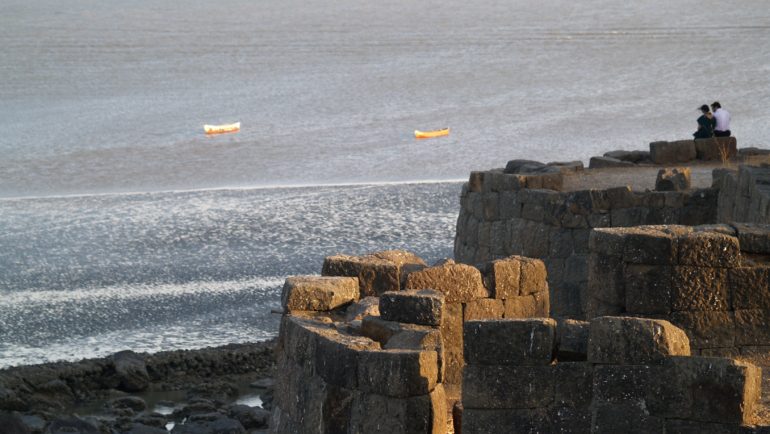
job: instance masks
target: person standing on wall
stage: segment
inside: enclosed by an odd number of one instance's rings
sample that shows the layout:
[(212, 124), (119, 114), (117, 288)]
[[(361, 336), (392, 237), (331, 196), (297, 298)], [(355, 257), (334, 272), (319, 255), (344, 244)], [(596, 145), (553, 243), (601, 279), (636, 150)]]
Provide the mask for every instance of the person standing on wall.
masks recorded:
[(730, 121), (731, 117), (729, 112), (724, 109), (722, 109), (720, 103), (715, 101), (711, 105), (716, 123), (714, 130), (714, 135), (717, 137), (728, 137), (731, 135), (730, 126)]
[(710, 110), (708, 105), (705, 104), (700, 107), (702, 114), (697, 120), (698, 125), (698, 129), (693, 135), (695, 139), (709, 138), (713, 137), (714, 129), (716, 122)]

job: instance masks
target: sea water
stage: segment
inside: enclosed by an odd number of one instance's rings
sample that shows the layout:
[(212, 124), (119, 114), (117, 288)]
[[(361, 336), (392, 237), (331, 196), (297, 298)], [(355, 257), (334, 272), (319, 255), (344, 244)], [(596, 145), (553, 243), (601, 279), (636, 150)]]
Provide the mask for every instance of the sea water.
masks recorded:
[[(409, 248), (430, 261), (451, 255), (460, 184), (470, 170), (504, 166), (509, 159), (580, 160), (613, 149), (645, 149), (650, 141), (688, 138), (696, 126), (697, 106), (717, 100), (734, 115), (732, 127), (740, 146), (770, 146), (766, 104), (770, 97), (770, 8), (765, 0), (738, 1), (690, 0), (621, 2), (608, 0), (478, 1), (379, 1), (161, 0), (103, 1), (3, 0), (0, 18), (0, 366), (103, 355), (122, 348), (152, 351), (262, 339), (275, 335), (278, 294), (285, 275), (319, 272), (323, 256), (339, 252), (356, 254), (387, 248)], [(242, 122), (240, 133), (206, 138), (203, 123)], [(412, 130), (451, 127), (448, 138), (416, 141)]]
[(460, 183), (414, 183), (315, 187), (208, 190), (131, 194), (113, 194), (0, 200), (3, 230), (0, 236), (0, 366), (101, 356), (125, 349), (153, 352), (164, 350), (201, 347), (267, 339), (277, 334), (280, 315), (270, 313), (280, 309), (280, 292), (287, 275), (320, 274), (324, 256), (340, 253), (363, 254), (383, 249), (409, 249), (431, 263), (451, 255), (460, 189)]

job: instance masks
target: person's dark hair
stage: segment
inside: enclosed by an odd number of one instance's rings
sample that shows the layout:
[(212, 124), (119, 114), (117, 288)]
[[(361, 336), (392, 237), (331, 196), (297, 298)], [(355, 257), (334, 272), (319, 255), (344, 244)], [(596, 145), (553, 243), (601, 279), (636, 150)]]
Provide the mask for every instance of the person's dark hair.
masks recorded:
[(699, 109), (705, 114), (709, 112), (710, 110), (708, 105), (704, 104)]
[(715, 110), (719, 108), (721, 108), (721, 106), (719, 102), (716, 101), (711, 104), (712, 109)]

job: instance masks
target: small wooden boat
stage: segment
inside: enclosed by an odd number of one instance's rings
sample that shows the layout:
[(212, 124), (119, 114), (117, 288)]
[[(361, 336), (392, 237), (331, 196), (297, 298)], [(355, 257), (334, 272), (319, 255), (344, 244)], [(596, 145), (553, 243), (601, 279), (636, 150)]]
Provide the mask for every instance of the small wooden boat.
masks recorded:
[(237, 132), (240, 130), (240, 121), (235, 123), (218, 125), (214, 125), (204, 124), (204, 130), (206, 134), (217, 134)]
[(425, 131), (415, 130), (414, 132), (415, 138), (421, 139), (438, 137), (445, 136), (449, 135), (450, 129), (445, 127), (444, 129), (429, 131)]

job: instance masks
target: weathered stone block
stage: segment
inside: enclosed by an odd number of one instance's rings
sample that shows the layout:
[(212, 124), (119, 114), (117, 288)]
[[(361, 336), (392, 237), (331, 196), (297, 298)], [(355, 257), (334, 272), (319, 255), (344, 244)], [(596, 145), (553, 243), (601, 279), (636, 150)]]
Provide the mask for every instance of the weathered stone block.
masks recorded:
[(597, 364), (659, 364), (667, 357), (674, 355), (690, 355), (689, 340), (684, 332), (667, 321), (627, 317), (601, 317), (591, 320), (590, 325), (588, 348), (588, 360)]
[(520, 257), (514, 256), (508, 258), (493, 261), (488, 263), (483, 267), (484, 273), (484, 281), (492, 297), (499, 299), (504, 299), (520, 295), (521, 261)]
[(537, 433), (553, 433), (549, 420), (547, 409), (537, 408), (539, 409), (464, 409), (461, 434), (514, 434)]
[(750, 422), (759, 399), (761, 388), (761, 370), (752, 364), (723, 358), (699, 357), (673, 357), (666, 363), (676, 370), (670, 381), (678, 381), (680, 386), (688, 390), (691, 402), (689, 419), (704, 422), (710, 422), (744, 424)]
[(736, 229), (741, 251), (762, 254), (766, 254), (770, 253), (770, 225), (766, 224), (750, 223), (732, 223), (732, 226)]
[(593, 399), (593, 381), (594, 375), (593, 368), (593, 364), (584, 362), (560, 362), (552, 366), (553, 371), (554, 391), (554, 405), (558, 406), (580, 408), (589, 408)]
[(547, 277), (547, 273), (545, 265), (543, 261), (539, 259), (521, 257), (517, 258), (521, 261), (520, 282), (520, 295), (526, 295), (546, 291), (548, 290)]
[(320, 328), (327, 328), (318, 323), (292, 315), (284, 315), (281, 320), (280, 334), (276, 351), (278, 359), (284, 358), (299, 366), (303, 367), (305, 372), (309, 375), (314, 368), (316, 347), (316, 330)]
[(650, 158), (655, 164), (662, 165), (672, 164), (693, 161), (696, 157), (696, 150), (694, 140), (683, 140), (672, 142), (660, 141), (650, 143)]
[(569, 282), (584, 282), (588, 280), (588, 266), (587, 255), (579, 254), (574, 254), (565, 260), (565, 274), (564, 279)]
[(362, 392), (401, 398), (420, 395), (427, 395), (435, 388), (438, 378), (438, 359), (436, 351), (386, 350), (380, 351), (361, 351), (358, 363), (358, 387)]
[(644, 402), (645, 406), (649, 406), (650, 397), (654, 399), (655, 387), (663, 379), (664, 368), (659, 365), (596, 365), (593, 370), (592, 387), (592, 396), (596, 405), (617, 404), (632, 402)]
[(764, 267), (742, 267), (728, 270), (728, 284), (732, 297), (732, 306), (734, 310), (753, 309), (761, 309), (770, 310), (770, 274), (768, 268)]
[(478, 365), (469, 364), (464, 368), (462, 394), (462, 401), (464, 410), (473, 409), (519, 409), (545, 407), (551, 404), (554, 399), (554, 384), (553, 367), (549, 366)]
[(519, 159), (515, 159), (507, 162), (507, 163), (503, 173), (510, 174), (531, 173), (539, 171), (544, 169), (546, 165), (544, 163), (532, 160)]
[(425, 289), (419, 290), (410, 290), (394, 292), (386, 292), (381, 295), (379, 309), (381, 317), (385, 320), (407, 323), (435, 326), (440, 326), (444, 305), (444, 294), (435, 290)]
[(734, 342), (739, 346), (761, 346), (770, 345), (770, 327), (767, 326), (770, 324), (770, 310), (756, 309), (735, 310), (736, 341)]
[(679, 419), (667, 419), (665, 425), (665, 434), (701, 434), (705, 433), (714, 434), (739, 434), (739, 427), (735, 424), (730, 424), (710, 423), (687, 420)]
[(345, 312), (345, 321), (350, 322), (358, 320), (362, 320), (365, 316), (371, 316), (369, 315), (379, 316), (379, 298), (370, 296), (362, 299), (348, 306)]
[(582, 361), (587, 359), (587, 353), (589, 329), (589, 322), (569, 319), (558, 319), (556, 331), (556, 356), (559, 361)]
[(388, 321), (379, 316), (365, 316), (361, 322), (360, 333), (364, 336), (385, 345), (390, 343), (396, 336), (400, 336), (402, 340), (420, 340), (425, 338), (425, 336), (433, 334), (437, 332), (436, 327), (421, 325)]
[(574, 253), (582, 255), (586, 255), (590, 253), (589, 247), (589, 243), (590, 235), (592, 231), (591, 229), (574, 229), (570, 231), (572, 236), (573, 241)]
[(446, 303), (442, 323), (440, 328), (443, 340), (445, 355), (445, 382), (451, 384), (461, 384), (462, 380), (462, 369), (464, 365), (463, 352), (463, 305), (459, 303)]
[(486, 298), (488, 299), (478, 299), (465, 304), (463, 313), (464, 321), (478, 320), (483, 319), (502, 319), (505, 309), (504, 300), (492, 299)]
[(468, 265), (455, 263), (450, 260), (441, 265), (427, 268), (408, 274), (406, 284), (407, 289), (434, 289), (444, 293), (446, 303), (465, 302), (480, 298), (486, 298), (490, 295), (483, 284), (481, 274), (477, 268)]
[(691, 169), (684, 167), (677, 167), (675, 168), (668, 168), (660, 169), (657, 175), (655, 186), (655, 191), (681, 191), (688, 190), (691, 185)]
[(735, 137), (713, 137), (715, 138), (701, 139), (695, 139), (696, 155), (699, 160), (703, 160), (720, 161), (725, 162), (737, 156), (737, 142)]
[(438, 364), (438, 382), (445, 382), (446, 364), (446, 353), (444, 349), (443, 337), (438, 329), (432, 327), (407, 325), (407, 327), (391, 336), (383, 345), (383, 349), (388, 350), (415, 350), (420, 351), (425, 350), (437, 352)]
[(557, 406), (548, 407), (548, 416), (550, 423), (550, 433), (575, 434), (591, 434), (592, 413), (590, 408), (579, 408), (568, 406)]
[(625, 314), (625, 308), (616, 304), (606, 302), (590, 296), (585, 300), (585, 314), (584, 318), (588, 319), (603, 316), (615, 316)]
[[(446, 396), (442, 385), (437, 385), (432, 394), (408, 398), (396, 398), (373, 394), (358, 393), (353, 400), (351, 414), (350, 430), (345, 432), (385, 434), (442, 434), (446, 433), (447, 420)], [(317, 432), (314, 430), (304, 431), (305, 432)]]
[(613, 151), (605, 152), (603, 155), (606, 157), (610, 157), (625, 161), (628, 161), (633, 163), (637, 163), (641, 162), (645, 160), (649, 160), (649, 151), (641, 151), (637, 150), (633, 151), (619, 150), (615, 150)]
[(355, 389), (358, 385), (359, 355), (366, 350), (378, 350), (381, 345), (368, 338), (342, 334), (330, 329), (316, 331), (315, 371), (327, 383), (349, 389)]
[(715, 311), (684, 311), (680, 312), (674, 312), (671, 316), (671, 322), (676, 326), (684, 330), (690, 341), (691, 348), (696, 349), (730, 347), (735, 346), (735, 320), (733, 312)]
[(686, 199), (684, 208), (682, 208), (680, 224), (692, 226), (714, 223), (717, 219), (718, 195), (718, 190), (714, 189), (700, 189), (692, 192)]
[(606, 190), (606, 197), (610, 204), (611, 209), (627, 208), (635, 206), (637, 201), (629, 186), (625, 186), (621, 187), (614, 187)]
[(503, 300), (504, 306), (504, 312), (503, 317), (509, 319), (538, 318), (542, 318), (549, 317), (550, 312), (549, 291), (543, 291), (536, 293), (522, 296), (514, 297)]
[(589, 169), (611, 168), (626, 167), (637, 167), (634, 163), (628, 161), (624, 161), (616, 158), (604, 156), (602, 157), (596, 156), (590, 158), (589, 163)]
[(588, 297), (619, 306), (625, 306), (625, 282), (624, 278), (625, 266), (621, 257), (601, 254), (592, 254), (587, 257), (588, 277)]
[(737, 238), (719, 233), (713, 232), (694, 232), (678, 238), (678, 264), (685, 265), (702, 266), (720, 268), (736, 267), (740, 262), (740, 250)]
[(546, 173), (541, 175), (540, 175), (542, 186), (541, 188), (551, 190), (560, 191), (563, 186), (563, 173)]
[(483, 214), (485, 220), (495, 220), (499, 219), (498, 203), (499, 201), (498, 193), (494, 192), (490, 192), (488, 193), (484, 193), (482, 198)]
[(630, 403), (607, 405), (601, 405), (594, 409), (593, 413), (591, 433), (600, 434), (612, 434), (616, 433), (633, 434), (663, 434), (665, 428), (664, 424), (665, 420), (662, 418), (651, 416), (642, 403)]
[(488, 320), (470, 321), (465, 323), (463, 336), (465, 361), (469, 364), (494, 365), (514, 364), (523, 365), (548, 365), (552, 360), (556, 322), (552, 319), (522, 319)]
[(574, 244), (572, 234), (571, 234), (573, 230), (569, 229), (553, 229), (550, 233), (548, 257), (553, 258), (567, 258), (574, 253)]
[(549, 292), (550, 316), (555, 317), (584, 318), (584, 307), (586, 303), (586, 282), (573, 282), (565, 281), (558, 286), (554, 286)]
[(467, 184), (469, 192), (482, 192), (484, 182), (485, 172), (481, 171), (472, 171), (469, 176), (469, 180)]
[(651, 210), (647, 207), (634, 207), (628, 208), (612, 209), (610, 213), (611, 223), (612, 227), (632, 227), (647, 224), (649, 215)]
[(664, 264), (676, 264), (678, 256), (677, 251), (676, 237), (655, 227), (639, 227), (628, 230), (625, 240), (624, 251), (624, 261), (628, 263), (653, 265)]
[(358, 278), (342, 277), (295, 276), (287, 278), (283, 287), (282, 298), (282, 306), (287, 311), (328, 311), (359, 300), (359, 285)]
[(591, 231), (589, 237), (589, 243), (588, 248), (591, 253), (596, 253), (608, 256), (623, 256), (625, 248), (625, 236), (628, 230), (621, 228), (598, 228)]
[(625, 308), (627, 312), (635, 314), (668, 314), (672, 309), (671, 305), (672, 291), (672, 277), (673, 267), (668, 266), (628, 264), (624, 271), (625, 293)]
[(611, 226), (611, 213), (609, 212), (593, 213), (587, 217), (587, 221), (590, 228), (603, 228)]
[(362, 297), (369, 296), (377, 296), (387, 291), (397, 291), (401, 289), (401, 270), (405, 265), (414, 264), (422, 266), (426, 265), (420, 258), (411, 253), (403, 251), (383, 251), (371, 255), (361, 256), (333, 255), (325, 258), (321, 275), (326, 276), (338, 276), (357, 277), (359, 281), (360, 294)]
[(727, 311), (730, 306), (730, 297), (727, 285), (727, 273), (725, 269), (684, 266), (679, 266), (672, 269), (671, 288), (671, 306), (674, 311), (701, 311), (708, 310)]
[(498, 210), (501, 219), (508, 219), (521, 217), (522, 204), (518, 200), (517, 193), (512, 191), (508, 191), (500, 193), (499, 198)]

